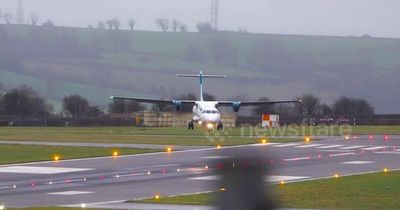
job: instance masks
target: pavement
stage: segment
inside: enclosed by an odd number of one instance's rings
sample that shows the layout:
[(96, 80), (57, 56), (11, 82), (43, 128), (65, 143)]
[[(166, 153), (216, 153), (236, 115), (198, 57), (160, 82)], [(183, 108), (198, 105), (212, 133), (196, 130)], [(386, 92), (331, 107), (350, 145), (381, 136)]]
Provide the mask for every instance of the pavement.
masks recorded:
[[(275, 170), (267, 178), (268, 182), (275, 183), (282, 181), (291, 182), (331, 177), (335, 174), (342, 176), (380, 171), (386, 168), (390, 170), (400, 169), (400, 136), (390, 136), (389, 140), (381, 136), (356, 136), (349, 139), (334, 137), (312, 142), (276, 143), (234, 146), (218, 148), (198, 148), (168, 153), (165, 152), (114, 157), (107, 157), (35, 163), (4, 165), (0, 167), (0, 203), (8, 207), (59, 206), (69, 205), (92, 207), (102, 207), (122, 205), (128, 205), (123, 201), (153, 197), (157, 195), (166, 196), (196, 193), (217, 190), (215, 181), (219, 178), (216, 175), (215, 163), (229, 157), (233, 154), (257, 154), (261, 159), (262, 163), (272, 165)], [(207, 209), (208, 207), (197, 207), (197, 209)], [(141, 209), (137, 206), (131, 209)]]

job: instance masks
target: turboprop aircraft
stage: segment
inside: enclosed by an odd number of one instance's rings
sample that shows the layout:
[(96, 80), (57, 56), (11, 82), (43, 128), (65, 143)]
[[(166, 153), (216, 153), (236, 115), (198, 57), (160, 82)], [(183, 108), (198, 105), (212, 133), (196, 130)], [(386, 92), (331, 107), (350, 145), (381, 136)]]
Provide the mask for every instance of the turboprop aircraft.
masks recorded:
[(220, 111), (219, 112), (218, 107), (227, 106), (231, 106), (234, 112), (238, 112), (241, 107), (248, 106), (257, 106), (278, 104), (285, 103), (300, 103), (302, 100), (291, 100), (269, 101), (204, 101), (203, 96), (203, 86), (205, 78), (227, 78), (223, 75), (205, 75), (201, 70), (199, 74), (176, 74), (175, 77), (199, 78), (200, 94), (200, 100), (175, 100), (155, 99), (137, 98), (119, 97), (111, 96), (110, 98), (114, 100), (129, 100), (138, 102), (143, 103), (166, 104), (170, 104), (174, 105), (177, 111), (181, 110), (183, 105), (193, 105), (193, 116), (191, 120), (188, 124), (188, 129), (193, 131), (195, 123), (205, 127), (211, 131), (215, 127), (219, 130), (223, 130), (223, 124)]

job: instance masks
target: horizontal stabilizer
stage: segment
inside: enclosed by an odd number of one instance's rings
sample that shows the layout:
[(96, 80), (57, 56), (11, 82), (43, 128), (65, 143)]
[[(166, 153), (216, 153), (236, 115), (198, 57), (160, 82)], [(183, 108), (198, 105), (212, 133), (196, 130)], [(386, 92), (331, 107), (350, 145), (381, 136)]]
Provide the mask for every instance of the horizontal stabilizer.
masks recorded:
[(200, 78), (200, 77), (207, 78), (226, 78), (226, 76), (224, 75), (208, 75), (192, 74), (177, 74), (174, 76), (179, 77), (185, 77)]

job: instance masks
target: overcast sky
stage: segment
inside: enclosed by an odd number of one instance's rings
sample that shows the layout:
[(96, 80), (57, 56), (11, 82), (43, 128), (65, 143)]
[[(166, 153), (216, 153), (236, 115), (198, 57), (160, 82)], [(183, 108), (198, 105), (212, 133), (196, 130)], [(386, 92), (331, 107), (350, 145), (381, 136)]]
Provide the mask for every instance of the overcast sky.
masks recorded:
[[(246, 29), (250, 32), (265, 33), (294, 34), (356, 36), (367, 34), (382, 37), (400, 37), (400, 0), (220, 0), (220, 29), (233, 30), (240, 28)], [(137, 28), (143, 30), (157, 30), (153, 20), (160, 17), (180, 20), (188, 25), (190, 30), (195, 30), (195, 23), (209, 20), (211, 0), (77, 0), (24, 0), (26, 16), (33, 11), (38, 13), (41, 17), (41, 21), (51, 19), (56, 25), (85, 27), (90, 24), (96, 25), (98, 21), (114, 17), (119, 17), (126, 28), (126, 20), (131, 17), (137, 20)], [(0, 7), (2, 11), (15, 13), (17, 0), (0, 0)]]

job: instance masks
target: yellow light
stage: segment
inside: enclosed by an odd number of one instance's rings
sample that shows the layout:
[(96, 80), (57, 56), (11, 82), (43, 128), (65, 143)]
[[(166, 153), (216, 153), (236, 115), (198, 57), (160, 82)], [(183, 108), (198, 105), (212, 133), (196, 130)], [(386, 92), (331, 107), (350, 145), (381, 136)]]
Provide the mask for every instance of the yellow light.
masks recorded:
[(336, 173), (337, 174), (334, 174), (335, 179), (336, 178), (339, 178), (340, 176), (340, 175)]
[(306, 138), (305, 136), (305, 142), (307, 143), (311, 141), (311, 138), (307, 136)]
[(264, 144), (266, 144), (268, 142), (267, 139), (262, 139), (261, 143)]
[(384, 170), (382, 170), (386, 173), (390, 171), (389, 170), (388, 168), (384, 168)]
[(167, 147), (166, 150), (166, 152), (170, 153), (174, 150), (170, 147)]
[(285, 181), (283, 180), (279, 182), (281, 183), (279, 184), (284, 185), (285, 183)]
[(113, 157), (119, 156), (119, 152), (118, 151), (114, 151), (112, 155), (115, 156)]
[(154, 198), (157, 200), (160, 199), (160, 195), (158, 194), (156, 194)]
[(213, 125), (214, 126), (212, 123), (208, 123), (207, 126), (208, 129), (213, 129)]
[(217, 149), (221, 149), (221, 145), (217, 145)]
[(60, 159), (60, 157), (56, 155), (56, 156), (53, 157), (54, 162), (55, 161), (59, 161)]
[(348, 140), (351, 138), (349, 136), (345, 136), (345, 139)]
[(86, 208), (86, 204), (84, 203), (82, 203), (81, 206), (81, 208)]
[(5, 205), (0, 205), (0, 210), (4, 210), (5, 209)]
[(222, 192), (226, 191), (226, 188), (222, 187), (220, 189), (221, 193)]

